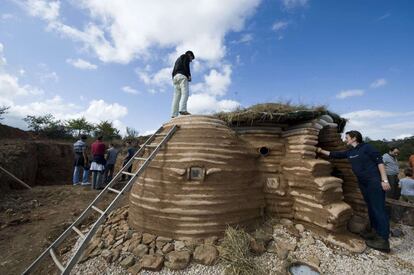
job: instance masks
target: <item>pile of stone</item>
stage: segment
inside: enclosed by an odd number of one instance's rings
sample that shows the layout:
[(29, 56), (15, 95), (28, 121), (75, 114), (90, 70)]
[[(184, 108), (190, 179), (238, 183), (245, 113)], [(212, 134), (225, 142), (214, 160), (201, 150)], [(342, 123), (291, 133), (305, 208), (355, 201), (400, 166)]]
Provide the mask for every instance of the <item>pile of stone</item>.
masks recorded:
[(123, 207), (113, 212), (108, 218), (105, 224), (101, 225), (96, 234), (85, 251), (80, 263), (84, 262), (95, 257), (100, 256), (105, 259), (108, 264), (112, 264), (119, 265), (133, 274), (137, 274), (141, 269), (153, 271), (160, 271), (165, 265), (168, 269), (175, 270), (180, 270), (186, 268), (192, 260), (197, 263), (205, 265), (213, 265), (218, 261), (219, 253), (216, 247), (218, 241), (218, 237), (213, 237), (203, 240), (196, 240), (180, 241), (167, 238), (146, 233), (141, 233), (130, 229), (127, 222), (128, 212), (128, 207)]

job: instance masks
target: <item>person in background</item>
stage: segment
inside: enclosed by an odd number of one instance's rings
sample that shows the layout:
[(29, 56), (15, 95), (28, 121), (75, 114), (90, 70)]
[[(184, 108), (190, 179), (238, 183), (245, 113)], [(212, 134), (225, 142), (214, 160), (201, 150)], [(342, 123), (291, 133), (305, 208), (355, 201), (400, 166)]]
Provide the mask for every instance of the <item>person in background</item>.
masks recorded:
[(73, 181), (73, 185), (78, 185), (80, 184), (79, 179), (80, 174), (80, 170), (83, 169), (82, 181), (82, 185), (88, 185), (89, 170), (88, 168), (89, 164), (86, 149), (87, 151), (87, 145), (86, 143), (87, 137), (86, 135), (82, 135), (78, 141), (77, 141), (73, 144), (74, 158), (74, 164)]
[(402, 178), (399, 182), (399, 185), (401, 189), (401, 196), (400, 200), (408, 202), (414, 203), (414, 186), (413, 169), (411, 168), (407, 168), (403, 171), (406, 177)]
[(117, 157), (119, 153), (119, 150), (114, 147), (116, 146), (112, 143), (110, 143), (110, 146), (108, 150), (107, 149), (106, 162), (105, 173), (104, 180), (105, 178), (105, 183), (109, 183), (112, 179), (113, 178), (114, 168), (116, 163)]
[(398, 160), (397, 158), (400, 152), (398, 148), (396, 147), (391, 147), (388, 153), (386, 153), (382, 156), (388, 180), (391, 187), (391, 191), (387, 192), (386, 196), (393, 199), (398, 200), (400, 196), (400, 190), (398, 184), (399, 180), (398, 176), (399, 172), (399, 165)]
[(408, 163), (409, 161), (409, 167), (413, 169), (414, 171), (414, 154), (412, 154), (409, 158)]
[[(127, 154), (125, 158), (124, 159), (123, 165), (124, 167), (135, 154), (137, 151), (137, 149), (132, 145), (131, 141), (127, 141), (126, 143), (127, 149)], [(133, 164), (132, 166), (131, 164), (127, 170), (127, 172), (129, 172), (131, 173)], [(122, 175), (122, 180), (126, 180), (126, 176), (124, 175)], [(128, 176), (128, 180), (131, 179), (131, 176)]]
[(102, 136), (98, 136), (97, 140), (93, 143), (92, 142), (91, 149), (93, 158), (90, 169), (93, 173), (92, 189), (98, 189), (96, 190), (102, 189), (103, 175), (105, 168), (106, 161), (105, 158), (105, 151), (106, 147), (104, 143), (102, 141), (103, 137)]
[(356, 176), (358, 180), (360, 190), (367, 205), (371, 228), (361, 233), (361, 235), (366, 241), (367, 246), (380, 251), (390, 252), (389, 237), (390, 230), (389, 227), (389, 218), (386, 211), (385, 204), (385, 192), (391, 189), (388, 181), (387, 176), (381, 155), (374, 147), (367, 143), (364, 143), (360, 132), (356, 131), (350, 131), (346, 133), (346, 141), (347, 145), (351, 146), (351, 150), (339, 152), (330, 152), (317, 147), (317, 152), (335, 159), (348, 159), (352, 166), (352, 170)]

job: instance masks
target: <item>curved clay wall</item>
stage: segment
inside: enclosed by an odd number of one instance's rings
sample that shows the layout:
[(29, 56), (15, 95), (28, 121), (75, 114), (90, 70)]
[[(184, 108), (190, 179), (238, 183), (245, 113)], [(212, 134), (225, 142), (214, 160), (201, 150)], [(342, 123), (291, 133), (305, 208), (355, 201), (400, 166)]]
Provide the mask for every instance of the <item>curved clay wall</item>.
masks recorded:
[[(257, 178), (255, 159), (251, 148), (242, 140), (237, 137), (234, 131), (227, 127), (224, 122), (213, 117), (192, 115), (178, 117), (164, 125), (164, 133), (174, 124), (181, 126), (167, 144), (158, 154), (132, 187), (130, 198), (129, 223), (135, 229), (177, 239), (200, 238), (216, 235), (222, 235), (227, 225), (239, 225), (243, 227), (248, 227), (254, 224), (261, 218), (264, 205), (262, 186)], [(161, 138), (157, 138), (153, 143), (158, 143)]]
[[(265, 212), (267, 216), (277, 218), (293, 218), (293, 213), (292, 209), (293, 203), (293, 199), (290, 195), (288, 186), (282, 172), (281, 162), (285, 154), (285, 141), (281, 136), (283, 128), (273, 125), (263, 126), (241, 127), (234, 128), (238, 135), (252, 146), (256, 156), (258, 171), (259, 172), (258, 177), (262, 184), (266, 202)], [(267, 154), (263, 154), (267, 151)]]

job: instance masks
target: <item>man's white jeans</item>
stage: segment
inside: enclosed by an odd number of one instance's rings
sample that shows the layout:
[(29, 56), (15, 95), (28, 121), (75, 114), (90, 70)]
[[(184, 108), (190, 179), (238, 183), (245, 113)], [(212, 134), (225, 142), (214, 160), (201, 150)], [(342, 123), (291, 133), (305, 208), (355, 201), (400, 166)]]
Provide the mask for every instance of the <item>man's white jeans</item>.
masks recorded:
[(172, 115), (170, 116), (174, 117), (178, 116), (178, 112), (187, 112), (187, 102), (189, 95), (189, 83), (187, 77), (181, 74), (176, 74), (173, 79), (174, 89), (175, 89), (174, 94), (174, 96), (172, 106)]

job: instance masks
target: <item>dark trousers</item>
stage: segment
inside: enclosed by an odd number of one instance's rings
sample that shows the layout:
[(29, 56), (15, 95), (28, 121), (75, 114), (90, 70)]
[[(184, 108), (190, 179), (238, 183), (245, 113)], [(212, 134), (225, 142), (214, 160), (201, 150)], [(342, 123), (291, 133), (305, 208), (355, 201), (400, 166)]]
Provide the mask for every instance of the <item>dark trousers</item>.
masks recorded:
[(372, 182), (366, 182), (362, 184), (360, 182), (359, 186), (364, 199), (367, 205), (369, 218), (371, 224), (371, 228), (375, 229), (378, 235), (382, 237), (383, 239), (388, 240), (389, 236), (389, 218), (385, 206), (385, 192), (383, 189), (379, 181)]
[[(127, 180), (131, 179), (131, 176), (126, 177), (126, 175), (122, 175), (122, 178), (120, 179), (124, 180), (129, 179)], [(131, 164), (126, 171), (131, 173), (132, 170), (132, 166), (134, 165)], [(129, 159), (128, 160), (124, 160), (123, 165), (123, 167), (128, 163)]]
[(387, 175), (388, 180), (391, 187), (391, 191), (390, 189), (386, 194), (387, 197), (393, 199), (397, 200), (399, 199), (401, 194), (401, 190), (398, 185), (399, 181), (398, 175)]
[(114, 164), (107, 164), (105, 168), (105, 176), (104, 174), (105, 183), (109, 183), (112, 180), (114, 171)]

